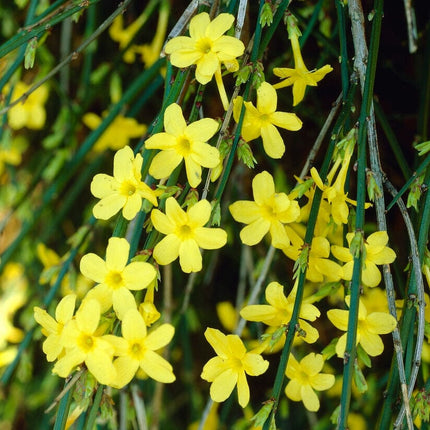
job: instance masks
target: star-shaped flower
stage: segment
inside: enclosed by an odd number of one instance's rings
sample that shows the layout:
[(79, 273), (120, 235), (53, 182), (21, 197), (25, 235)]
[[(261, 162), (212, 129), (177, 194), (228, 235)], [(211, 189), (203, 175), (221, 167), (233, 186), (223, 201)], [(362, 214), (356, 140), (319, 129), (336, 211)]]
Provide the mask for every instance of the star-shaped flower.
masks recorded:
[(220, 161), (220, 157), (218, 149), (206, 143), (217, 131), (219, 125), (215, 120), (208, 118), (199, 120), (187, 125), (183, 115), (181, 107), (177, 104), (173, 103), (166, 108), (164, 115), (164, 124), (165, 132), (158, 133), (150, 137), (145, 143), (146, 149), (160, 149), (161, 151), (155, 155), (150, 165), (149, 172), (154, 178), (159, 179), (168, 177), (179, 164), (184, 160), (188, 181), (191, 187), (197, 187), (201, 181), (202, 167), (211, 168), (216, 167)]
[(220, 67), (221, 63), (226, 63), (237, 62), (236, 58), (244, 53), (244, 45), (238, 38), (223, 35), (232, 26), (235, 16), (225, 13), (220, 14), (211, 22), (208, 13), (204, 12), (197, 15), (191, 19), (189, 27), (190, 36), (180, 36), (172, 39), (165, 45), (165, 52), (170, 55), (170, 60), (173, 65), (177, 67), (184, 68), (194, 64), (196, 65), (196, 80), (202, 84), (207, 84), (212, 78), (215, 73)]
[[(47, 85), (42, 85), (34, 91), (22, 102), (11, 108), (8, 114), (8, 124), (13, 130), (18, 130), (24, 127), (34, 130), (40, 130), (44, 126), (46, 118), (46, 111), (44, 105), (48, 97), (49, 91)], [(30, 86), (25, 84), (24, 82), (18, 81), (14, 87), (11, 99), (12, 102), (19, 98), (29, 90)]]
[(146, 199), (157, 207), (157, 193), (141, 180), (141, 171), (143, 159), (139, 153), (134, 156), (132, 149), (128, 146), (125, 147), (116, 152), (114, 159), (113, 177), (105, 174), (99, 174), (95, 175), (91, 183), (91, 193), (96, 197), (102, 199), (93, 207), (93, 213), (96, 219), (108, 219), (117, 213), (121, 210), (125, 219), (129, 220), (133, 219), (140, 210), (142, 206), (142, 199)]
[(130, 246), (126, 239), (115, 237), (109, 239), (106, 251), (106, 260), (93, 253), (87, 254), (83, 256), (80, 262), (80, 269), (83, 275), (93, 280), (99, 284), (87, 293), (87, 298), (97, 299), (102, 306), (102, 312), (107, 311), (112, 305), (119, 319), (122, 319), (126, 311), (131, 308), (137, 308), (134, 297), (130, 290), (141, 290), (148, 287), (155, 279), (156, 275), (156, 270), (151, 264), (138, 261), (127, 264)]
[(172, 367), (165, 359), (155, 352), (169, 343), (174, 335), (174, 327), (169, 324), (163, 324), (147, 334), (147, 328), (143, 318), (137, 309), (131, 309), (125, 313), (122, 323), (122, 338), (114, 336), (109, 337), (111, 343), (115, 345), (115, 354), (119, 357), (114, 361), (114, 365), (117, 371), (117, 378), (110, 384), (117, 388), (121, 388), (131, 381), (139, 368), (145, 372), (149, 377), (160, 382), (167, 383), (172, 383), (175, 379)]
[[(280, 127), (289, 130), (296, 131), (302, 128), (302, 122), (295, 114), (291, 113), (276, 111), (277, 107), (277, 93), (273, 86), (264, 81), (257, 90), (257, 106), (255, 107), (252, 102), (244, 102), (246, 110), (242, 126), (241, 134), (244, 140), (251, 141), (261, 136), (263, 141), (263, 146), (266, 153), (269, 157), (277, 159), (281, 158), (285, 151), (285, 144), (279, 132), (276, 127)], [(237, 97), (234, 102), (234, 111), (233, 111), (235, 122), (239, 121), (242, 102), (242, 97)]]
[(211, 212), (211, 204), (206, 200), (201, 200), (190, 208), (185, 213), (173, 197), (169, 197), (166, 201), (166, 215), (157, 209), (152, 210), (151, 219), (155, 229), (166, 235), (155, 247), (153, 251), (154, 258), (160, 265), (167, 265), (179, 257), (181, 268), (185, 273), (196, 272), (202, 270), (202, 257), (199, 248), (208, 249), (218, 249), (225, 245), (227, 238), (226, 232), (220, 228), (212, 228), (204, 227), (209, 220)]
[(221, 402), (227, 399), (231, 394), (235, 386), (237, 385), (239, 404), (244, 408), (249, 402), (250, 395), (246, 375), (255, 376), (263, 374), (267, 369), (269, 365), (268, 361), (263, 359), (261, 355), (247, 351), (241, 339), (236, 335), (225, 335), (218, 330), (211, 328), (207, 328), (205, 332), (205, 337), (214, 349), (217, 355), (208, 361), (205, 365), (201, 374), (201, 378), (211, 382), (210, 393), (211, 398), (216, 402)]
[(273, 86), (277, 89), (293, 85), (293, 106), (295, 106), (301, 102), (304, 97), (305, 91), (307, 86), (317, 86), (317, 83), (323, 79), (326, 75), (334, 69), (329, 65), (326, 65), (319, 69), (314, 71), (309, 71), (304, 63), (301, 52), (298, 37), (298, 29), (289, 30), (289, 36), (293, 50), (294, 62), (295, 68), (274, 68), (273, 73), (284, 80)]
[[(361, 299), (359, 303), (357, 332), (356, 341), (356, 345), (360, 344), (365, 351), (371, 356), (377, 356), (383, 353), (384, 345), (379, 334), (384, 334), (391, 333), (395, 328), (397, 324), (396, 320), (391, 314), (383, 312), (373, 312), (369, 314)], [(328, 319), (339, 329), (345, 331), (348, 329), (349, 310), (332, 309), (327, 312)], [(339, 357), (343, 357), (346, 347), (347, 333), (344, 333), (339, 339), (336, 345), (336, 352)], [(350, 296), (346, 296), (345, 301), (348, 306), (350, 305)]]
[(310, 353), (298, 362), (293, 355), (290, 355), (287, 366), (286, 375), (290, 380), (285, 389), (285, 393), (288, 398), (294, 401), (302, 401), (307, 410), (314, 412), (318, 411), (320, 407), (320, 403), (315, 391), (320, 391), (327, 390), (333, 386), (335, 382), (335, 376), (331, 374), (320, 373), (324, 364), (324, 360), (321, 354)]
[(73, 317), (75, 307), (76, 295), (71, 294), (64, 297), (59, 303), (56, 308), (55, 315), (55, 319), (50, 316), (45, 310), (38, 307), (34, 307), (34, 317), (37, 323), (42, 326), (42, 333), (47, 337), (43, 344), (43, 351), (46, 355), (48, 361), (53, 361), (59, 357), (63, 351), (64, 345), (61, 338), (64, 327)]
[[(371, 287), (375, 287), (381, 283), (381, 274), (376, 265), (388, 264), (392, 263), (396, 257), (395, 252), (387, 246), (388, 240), (388, 236), (386, 231), (379, 231), (370, 235), (364, 242), (364, 251), (362, 269), (362, 283), (366, 286)], [(332, 245), (331, 250), (332, 254), (339, 260), (346, 263), (343, 267), (343, 279), (348, 280), (352, 280), (353, 264), (354, 266), (353, 256), (349, 248), (341, 247), (342, 246)], [(348, 243), (351, 247), (351, 242), (355, 233), (348, 233), (346, 236)]]
[(285, 193), (276, 193), (273, 178), (266, 170), (255, 176), (252, 182), (254, 201), (238, 201), (230, 205), (229, 209), (233, 217), (236, 221), (249, 224), (241, 230), (240, 235), (242, 242), (247, 245), (251, 246), (259, 243), (266, 234), (270, 231), (272, 244), (275, 248), (281, 248), (286, 247), (290, 244), (290, 240), (286, 231), (284, 225), (295, 221), (300, 216), (300, 209), (298, 203), (294, 200), (290, 200)]
[[(130, 139), (140, 137), (146, 132), (147, 127), (143, 124), (139, 124), (135, 118), (125, 117), (122, 115), (118, 115), (107, 128), (99, 138), (93, 147), (92, 150), (96, 152), (102, 152), (107, 149), (117, 150), (122, 148), (129, 144)], [(103, 119), (99, 116), (93, 113), (86, 113), (82, 119), (85, 125), (92, 130), (94, 130), (101, 124)]]
[[(244, 307), (239, 314), (248, 321), (257, 321), (273, 327), (279, 327), (283, 325), (287, 325), (290, 321), (292, 316), (297, 288), (295, 285), (288, 297), (285, 296), (282, 285), (276, 282), (271, 282), (267, 287), (265, 293), (266, 301), (270, 304), (266, 305), (252, 305)], [(314, 343), (318, 338), (318, 331), (305, 320), (314, 321), (320, 316), (320, 311), (313, 305), (309, 303), (303, 303), (300, 310), (299, 317), (299, 324), (306, 334), (303, 339), (308, 343)]]
[(58, 360), (53, 369), (53, 372), (64, 378), (70, 375), (74, 367), (84, 362), (89, 370), (100, 383), (109, 385), (113, 381), (116, 376), (116, 371), (113, 365), (114, 346), (108, 341), (108, 337), (99, 333), (98, 329), (100, 320), (100, 305), (98, 301), (91, 299), (85, 299), (76, 313), (75, 318), (68, 322), (64, 328), (61, 337), (63, 343), (65, 348), (65, 354)]

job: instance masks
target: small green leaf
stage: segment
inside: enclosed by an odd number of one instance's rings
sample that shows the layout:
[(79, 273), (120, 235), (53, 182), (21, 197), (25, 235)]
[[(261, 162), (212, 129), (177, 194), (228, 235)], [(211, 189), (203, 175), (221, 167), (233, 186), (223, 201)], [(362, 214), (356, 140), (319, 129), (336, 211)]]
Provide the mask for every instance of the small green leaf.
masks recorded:
[(359, 344), (357, 348), (357, 355), (360, 360), (369, 368), (371, 368), (371, 360), (369, 356), (366, 351), (362, 348), (360, 344)]
[(34, 65), (35, 58), (37, 46), (38, 46), (38, 41), (37, 37), (33, 37), (35, 38), (30, 39), (26, 47), (24, 59), (24, 66), (26, 70), (31, 69)]
[(253, 168), (257, 162), (253, 155), (253, 153), (248, 143), (245, 141), (241, 139), (238, 145), (237, 151), (238, 159), (243, 162), (246, 166), (252, 169)]
[(236, 86), (240, 86), (242, 84), (247, 82), (251, 74), (252, 70), (252, 66), (251, 64), (247, 64), (241, 68), (236, 72), (235, 71), (236, 81)]
[(424, 175), (422, 175), (415, 179), (410, 188), (410, 191), (408, 195), (407, 204), (407, 208), (414, 207), (415, 211), (418, 212), (418, 202), (422, 194), (422, 186), (424, 179)]
[(210, 225), (213, 226), (219, 226), (221, 222), (221, 208), (219, 200), (214, 202), (212, 202), (212, 211)]
[(260, 17), (260, 23), (262, 27), (269, 26), (272, 24), (273, 20), (273, 14), (271, 4), (267, 1), (263, 6)]
[(430, 422), (430, 392), (423, 388), (415, 395), (413, 409), (413, 418), (419, 417), (423, 422)]
[(354, 365), (354, 369), (353, 378), (359, 392), (362, 393), (366, 392), (368, 388), (366, 380), (358, 364), (357, 360), (355, 360)]
[(426, 153), (430, 151), (430, 140), (428, 141), (426, 141), (419, 144), (416, 144), (414, 145), (415, 149), (419, 151), (419, 156), (425, 155)]
[(369, 198), (372, 202), (376, 201), (374, 200), (381, 197), (382, 193), (375, 180), (373, 173), (369, 170), (367, 170), (366, 173), (367, 190)]
[(262, 427), (269, 417), (274, 405), (274, 400), (269, 400), (265, 402), (264, 403), (264, 404), (260, 409), (251, 419), (252, 422), (254, 427)]

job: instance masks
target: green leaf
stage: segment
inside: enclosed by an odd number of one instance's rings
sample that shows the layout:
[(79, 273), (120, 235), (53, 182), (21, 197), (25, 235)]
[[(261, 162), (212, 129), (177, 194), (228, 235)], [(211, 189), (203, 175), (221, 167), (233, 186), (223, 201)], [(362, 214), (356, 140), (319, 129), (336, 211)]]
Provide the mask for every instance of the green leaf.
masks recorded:
[(253, 155), (253, 153), (248, 143), (241, 139), (238, 145), (237, 151), (238, 159), (243, 162), (246, 166), (252, 169), (255, 165), (257, 162)]
[(356, 385), (359, 392), (362, 393), (366, 392), (368, 388), (366, 380), (358, 364), (358, 360), (355, 360), (354, 365), (354, 370), (353, 375), (354, 381)]
[[(264, 404), (260, 409), (251, 419), (252, 422), (254, 427), (262, 427), (269, 417), (274, 405), (274, 401), (273, 400), (269, 400), (265, 402), (264, 403)], [(272, 428), (272, 424), (271, 422), (271, 427), (269, 428)]]
[(38, 46), (38, 41), (37, 37), (33, 37), (35, 38), (30, 39), (26, 47), (24, 58), (24, 66), (26, 70), (31, 69), (34, 65), (35, 58), (37, 46)]
[(425, 155), (426, 153), (430, 151), (430, 140), (428, 141), (426, 141), (419, 144), (414, 145), (415, 149), (417, 149), (419, 152), (419, 156)]
[(371, 360), (369, 356), (366, 351), (362, 348), (360, 344), (359, 344), (357, 348), (357, 355), (360, 360), (369, 368), (371, 368)]
[(269, 26), (272, 24), (273, 20), (273, 14), (271, 6), (271, 4), (266, 2), (263, 6), (260, 17), (260, 23), (262, 27)]

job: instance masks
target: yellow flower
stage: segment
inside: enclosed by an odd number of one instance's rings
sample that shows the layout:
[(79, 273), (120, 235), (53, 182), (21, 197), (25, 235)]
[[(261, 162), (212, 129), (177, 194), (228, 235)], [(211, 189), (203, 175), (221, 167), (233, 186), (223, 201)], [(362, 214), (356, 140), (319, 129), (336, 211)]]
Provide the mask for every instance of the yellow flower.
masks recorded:
[[(22, 102), (11, 108), (8, 114), (8, 123), (11, 128), (15, 130), (18, 130), (24, 127), (35, 130), (42, 129), (45, 123), (46, 117), (46, 113), (44, 105), (48, 97), (48, 89), (47, 85), (42, 85), (33, 92)], [(29, 86), (22, 82), (16, 82), (11, 99), (12, 102), (20, 97), (31, 88)]]
[(221, 63), (228, 63), (235, 62), (237, 57), (242, 55), (244, 51), (244, 45), (240, 40), (234, 37), (222, 35), (232, 26), (235, 16), (225, 13), (220, 14), (211, 22), (208, 14), (204, 12), (197, 15), (191, 19), (189, 27), (190, 37), (186, 36), (175, 37), (168, 42), (165, 47), (165, 52), (170, 55), (170, 60), (173, 65), (177, 67), (184, 68), (194, 64), (196, 65), (196, 80), (202, 84), (206, 84), (210, 81), (217, 70), (220, 70)]
[(157, 25), (156, 32), (152, 41), (150, 45), (146, 44), (140, 47), (137, 47), (136, 50), (141, 52), (142, 59), (145, 64), (145, 68), (149, 68), (160, 57), (160, 53), (165, 39), (168, 22), (170, 11), (170, 5), (169, 1), (163, 1), (160, 5), (159, 15)]
[(306, 409), (312, 412), (318, 411), (320, 407), (320, 403), (315, 391), (322, 391), (327, 390), (333, 386), (335, 382), (335, 376), (331, 374), (320, 373), (324, 364), (324, 360), (321, 354), (310, 353), (298, 362), (293, 355), (290, 355), (287, 366), (286, 375), (290, 380), (285, 389), (285, 393), (288, 398), (297, 402), (302, 401)]
[(190, 37), (184, 36), (175, 37), (168, 42), (165, 47), (165, 52), (170, 55), (170, 61), (174, 66), (182, 68), (190, 66), (194, 64), (197, 66), (195, 74), (197, 81), (203, 84), (207, 84), (215, 74), (216, 82), (224, 109), (228, 111), (229, 103), (222, 79), (221, 70), (221, 64), (223, 63), (229, 72), (237, 71), (239, 67), (236, 57), (241, 56), (244, 51), (244, 45), (240, 40), (234, 37), (222, 35), (232, 26), (234, 19), (233, 15), (225, 13), (220, 14), (211, 22), (208, 14), (204, 12), (197, 15), (191, 19), (189, 29)]
[[(370, 287), (375, 287), (381, 283), (381, 274), (376, 265), (388, 264), (392, 263), (396, 257), (395, 252), (390, 248), (386, 246), (388, 242), (388, 236), (386, 231), (379, 231), (370, 235), (364, 242), (364, 254), (362, 260), (363, 262), (362, 267), (361, 280), (364, 285)], [(343, 279), (348, 280), (352, 280), (353, 264), (353, 256), (348, 248), (332, 245), (331, 250), (333, 255), (339, 260), (346, 263), (343, 267)], [(346, 236), (349, 246), (350, 245), (355, 233), (348, 233)]]
[(227, 238), (226, 232), (220, 228), (212, 228), (204, 227), (209, 220), (211, 212), (211, 204), (206, 200), (202, 200), (197, 203), (187, 210), (187, 212), (183, 211), (177, 202), (173, 197), (169, 197), (166, 201), (166, 215), (157, 209), (154, 209), (151, 214), (151, 220), (156, 230), (166, 235), (155, 247), (153, 251), (154, 258), (160, 265), (167, 265), (179, 257), (180, 264), (182, 269), (185, 273), (196, 272), (202, 270), (202, 257), (199, 248), (206, 249), (218, 249), (225, 245)]
[[(39, 278), (39, 282), (42, 284), (48, 283), (52, 286), (55, 284), (63, 262), (59, 255), (53, 250), (47, 247), (42, 243), (38, 243), (36, 249), (37, 255), (44, 267), (44, 269)], [(69, 273), (66, 273), (61, 283), (61, 292), (63, 296), (70, 294), (76, 294), (78, 298), (82, 299), (88, 291), (93, 285), (93, 282), (92, 282), (80, 274), (76, 276), (70, 276)]]
[(254, 177), (252, 184), (254, 201), (238, 201), (230, 205), (229, 209), (233, 217), (236, 221), (249, 224), (241, 230), (240, 236), (243, 243), (250, 246), (254, 245), (260, 242), (265, 235), (270, 232), (272, 245), (277, 248), (281, 248), (286, 247), (291, 243), (283, 224), (294, 222), (300, 216), (300, 209), (297, 202), (289, 199), (285, 193), (276, 193), (273, 178), (266, 170)]
[[(19, 263), (11, 262), (6, 265), (3, 273), (0, 279), (0, 350), (6, 349), (8, 342), (13, 343), (19, 343), (25, 335), (22, 330), (14, 326), (14, 318), (17, 311), (26, 303), (27, 297), (27, 281), (24, 275), (24, 268)], [(9, 357), (11, 353), (4, 353)]]
[[(382, 354), (384, 346), (379, 334), (384, 334), (391, 333), (397, 325), (396, 319), (390, 314), (382, 312), (373, 312), (369, 314), (361, 299), (359, 305), (356, 345), (360, 344), (365, 351), (371, 356), (376, 356)], [(327, 312), (328, 319), (340, 330), (346, 331), (348, 326), (349, 310), (333, 309)], [(339, 339), (336, 345), (336, 352), (338, 357), (342, 357), (345, 351), (347, 334), (346, 332)], [(345, 301), (348, 306), (350, 305), (350, 296), (346, 296)]]
[(292, 29), (289, 28), (289, 36), (293, 50), (294, 62), (295, 68), (274, 68), (273, 73), (284, 80), (273, 86), (277, 89), (293, 85), (293, 106), (295, 106), (301, 102), (304, 97), (306, 86), (317, 86), (317, 83), (325, 77), (325, 75), (333, 70), (330, 65), (326, 65), (319, 69), (311, 72), (307, 68), (304, 63), (301, 52), (298, 37), (298, 32), (296, 28)]
[(6, 138), (4, 139), (0, 148), (0, 178), (3, 173), (6, 165), (17, 166), (21, 164), (23, 151), (27, 150), (28, 142), (24, 136), (14, 136), (10, 141)]
[[(288, 297), (285, 296), (283, 291), (284, 287), (280, 284), (276, 282), (272, 282), (266, 287), (265, 296), (269, 305), (252, 305), (244, 307), (239, 314), (246, 320), (262, 322), (268, 326), (277, 327), (286, 325), (290, 322), (294, 306), (297, 288), (297, 283), (293, 288)], [(320, 316), (320, 311), (314, 305), (307, 303), (302, 303), (299, 315), (299, 322), (300, 328), (307, 334), (302, 338), (308, 343), (314, 343), (319, 337), (318, 331), (305, 320), (314, 321)]]
[(70, 375), (74, 367), (84, 362), (91, 373), (100, 383), (109, 385), (116, 376), (116, 371), (112, 363), (114, 352), (114, 346), (108, 341), (109, 337), (98, 334), (98, 329), (100, 318), (100, 305), (97, 300), (89, 299), (85, 299), (76, 313), (75, 317), (64, 327), (61, 338), (65, 348), (65, 353), (57, 362), (54, 366), (53, 372), (64, 378)]
[[(277, 159), (282, 157), (285, 151), (285, 144), (279, 132), (276, 127), (280, 127), (289, 130), (296, 131), (302, 128), (302, 122), (295, 114), (291, 113), (276, 111), (277, 107), (277, 93), (273, 86), (264, 81), (257, 90), (257, 107), (254, 106), (252, 102), (244, 102), (246, 110), (243, 122), (241, 133), (244, 140), (251, 141), (261, 136), (262, 138), (264, 150), (269, 157)], [(234, 100), (234, 111), (233, 111), (235, 122), (239, 121), (242, 99), (243, 98), (239, 97)]]
[[(344, 157), (338, 157), (336, 160), (327, 177), (328, 181), (328, 185), (325, 185), (322, 181), (315, 167), (311, 167), (311, 175), (317, 187), (323, 191), (323, 198), (327, 200), (330, 205), (329, 209), (329, 213), (332, 217), (334, 222), (338, 225), (348, 223), (348, 219), (349, 211), (347, 202), (356, 206), (356, 201), (352, 200), (347, 197), (348, 193), (345, 193), (345, 184), (353, 151), (351, 150), (346, 152)], [(335, 181), (333, 183), (333, 178), (339, 166), (341, 166)]]
[(171, 383), (176, 379), (171, 365), (163, 358), (155, 352), (169, 343), (173, 337), (174, 333), (174, 327), (169, 324), (164, 324), (151, 331), (148, 335), (146, 325), (141, 314), (135, 309), (131, 309), (125, 313), (122, 323), (122, 338), (114, 336), (109, 337), (110, 341), (115, 345), (115, 354), (119, 357), (114, 361), (114, 365), (117, 372), (117, 376), (110, 385), (117, 388), (121, 388), (130, 382), (139, 368), (145, 372), (149, 377), (160, 382), (167, 383)]
[(91, 185), (91, 193), (96, 197), (102, 199), (93, 207), (93, 214), (96, 219), (108, 219), (117, 213), (122, 209), (122, 213), (125, 219), (132, 220), (140, 210), (142, 206), (142, 199), (146, 199), (156, 206), (158, 205), (156, 192), (143, 182), (141, 180), (141, 170), (143, 159), (140, 154), (134, 155), (132, 150), (128, 145), (115, 153), (114, 160), (113, 177), (105, 174), (98, 174), (94, 176)]
[(42, 326), (42, 332), (46, 338), (43, 344), (43, 351), (46, 355), (49, 362), (53, 361), (62, 355), (64, 349), (64, 345), (61, 338), (64, 327), (72, 319), (74, 312), (76, 299), (76, 295), (71, 294), (64, 297), (59, 303), (56, 308), (55, 315), (55, 319), (50, 316), (45, 310), (38, 307), (34, 307), (34, 317), (37, 323)]
[(144, 262), (132, 262), (127, 264), (129, 256), (129, 244), (126, 239), (122, 238), (113, 237), (109, 239), (106, 251), (106, 261), (93, 253), (87, 254), (83, 256), (80, 262), (80, 269), (83, 275), (99, 284), (87, 293), (87, 298), (96, 299), (102, 306), (102, 313), (112, 306), (119, 319), (121, 319), (127, 310), (131, 308), (136, 308), (136, 303), (133, 295), (130, 290), (141, 290), (148, 287), (149, 284), (155, 280), (156, 274), (156, 270), (151, 264)]
[[(146, 9), (138, 18), (131, 23), (128, 27), (124, 28), (124, 21), (122, 13), (113, 21), (109, 29), (109, 34), (113, 41), (119, 42), (119, 49), (122, 50), (126, 48), (130, 43), (139, 30), (147, 19)], [(123, 58), (126, 63), (133, 63), (135, 60), (135, 54), (137, 53), (138, 49), (137, 45), (133, 45), (123, 53)]]
[(210, 397), (216, 402), (221, 402), (227, 399), (231, 394), (235, 386), (237, 385), (239, 404), (244, 408), (249, 402), (249, 387), (247, 382), (246, 375), (255, 376), (263, 374), (267, 369), (269, 365), (268, 361), (263, 359), (261, 355), (247, 351), (241, 339), (236, 335), (225, 335), (218, 330), (211, 328), (207, 328), (205, 332), (205, 336), (207, 340), (216, 352), (217, 356), (209, 360), (205, 365), (200, 378), (212, 383), (210, 389)]
[[(147, 128), (146, 125), (140, 124), (133, 118), (125, 117), (122, 115), (118, 115), (103, 133), (92, 148), (96, 152), (102, 152), (107, 149), (118, 150), (129, 144), (130, 139), (135, 138), (142, 137)], [(85, 125), (92, 130), (94, 130), (102, 123), (102, 118), (93, 113), (86, 113), (82, 119)]]
[(213, 168), (219, 163), (220, 158), (218, 149), (206, 143), (218, 130), (218, 124), (214, 119), (206, 118), (196, 121), (189, 125), (187, 125), (183, 116), (181, 107), (177, 104), (173, 103), (166, 108), (164, 115), (164, 124), (165, 132), (155, 134), (145, 141), (145, 145), (147, 149), (160, 149), (161, 151), (155, 156), (150, 165), (149, 172), (154, 178), (159, 179), (168, 177), (179, 164), (184, 160), (188, 181), (191, 187), (196, 187), (200, 184), (201, 180), (202, 167)]
[[(330, 243), (327, 238), (318, 236), (313, 238), (309, 252), (306, 275), (306, 279), (312, 282), (335, 282), (340, 280), (343, 275), (343, 269), (339, 264), (329, 259), (330, 251)], [(295, 261), (299, 258), (301, 249), (304, 243), (298, 234), (295, 239), (295, 244), (291, 246), (282, 249), (285, 255)]]

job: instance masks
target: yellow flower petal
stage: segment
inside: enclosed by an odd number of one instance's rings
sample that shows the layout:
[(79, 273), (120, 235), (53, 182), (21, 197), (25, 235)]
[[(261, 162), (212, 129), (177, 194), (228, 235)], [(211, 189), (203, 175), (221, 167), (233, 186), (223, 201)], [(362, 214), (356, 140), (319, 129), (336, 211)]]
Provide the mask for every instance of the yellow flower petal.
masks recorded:
[(83, 275), (88, 278), (98, 283), (104, 282), (105, 277), (107, 273), (106, 264), (105, 266), (105, 261), (95, 254), (91, 253), (83, 256), (80, 261), (80, 270)]
[(182, 270), (186, 273), (197, 272), (202, 269), (202, 257), (198, 246), (195, 240), (189, 239), (181, 242), (179, 249), (179, 259)]
[(176, 378), (172, 371), (172, 367), (168, 361), (167, 361), (159, 355), (149, 349), (148, 351), (146, 351), (144, 359), (140, 363), (140, 367), (153, 379), (163, 383), (170, 383), (174, 382)]
[(263, 142), (263, 146), (266, 153), (269, 157), (276, 159), (281, 159), (285, 151), (285, 146), (282, 138), (279, 132), (275, 126), (271, 124), (261, 127), (261, 134)]
[(226, 400), (231, 394), (236, 384), (237, 384), (238, 376), (237, 372), (231, 369), (227, 369), (216, 377), (212, 384), (210, 388), (210, 395), (212, 399), (216, 402), (222, 402)]
[(178, 258), (181, 242), (177, 236), (172, 234), (169, 234), (158, 243), (155, 247), (153, 251), (153, 256), (158, 264), (165, 265), (169, 264)]
[(106, 251), (106, 267), (110, 270), (118, 271), (122, 271), (125, 267), (127, 263), (129, 256), (129, 252), (130, 246), (126, 239), (117, 237), (111, 237), (108, 242), (108, 245)]

